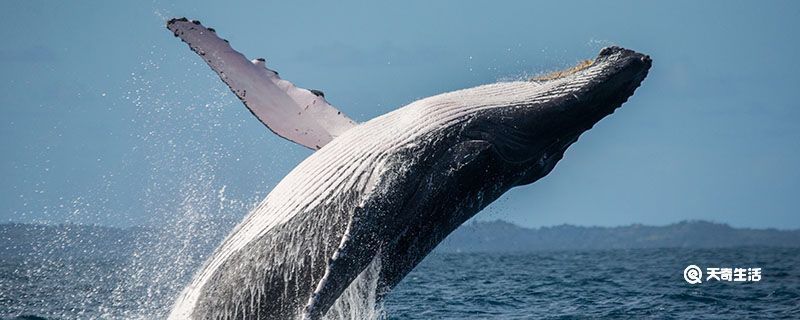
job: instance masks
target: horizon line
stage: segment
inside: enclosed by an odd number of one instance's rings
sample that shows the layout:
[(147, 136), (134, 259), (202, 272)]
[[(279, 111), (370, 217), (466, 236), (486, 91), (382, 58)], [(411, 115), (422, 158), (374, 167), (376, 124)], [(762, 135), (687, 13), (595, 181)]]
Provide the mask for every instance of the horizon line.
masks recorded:
[[(500, 218), (496, 219), (474, 219), (463, 224), (458, 228), (472, 226), (477, 224), (496, 223), (505, 223), (519, 228), (531, 230), (538, 230), (550, 228), (563, 227), (592, 228), (601, 228), (606, 229), (632, 227), (656, 227), (656, 228), (673, 226), (681, 224), (693, 224), (704, 223), (726, 227), (737, 230), (791, 231), (800, 231), (800, 228), (756, 227), (738, 227), (725, 222), (720, 222), (702, 219), (684, 219), (679, 221), (661, 225), (638, 223), (632, 223), (613, 226), (591, 225), (584, 225), (565, 223), (551, 225), (531, 227), (522, 225), (521, 224)], [(67, 226), (90, 227), (97, 227), (115, 229), (130, 229), (134, 228), (157, 229), (159, 226), (138, 225), (122, 226), (118, 226), (99, 224), (92, 224), (69, 222), (61, 222), (55, 223), (44, 221), (36, 221), (26, 222), (7, 220), (9, 221), (0, 222), (0, 226), (9, 225), (52, 226)]]

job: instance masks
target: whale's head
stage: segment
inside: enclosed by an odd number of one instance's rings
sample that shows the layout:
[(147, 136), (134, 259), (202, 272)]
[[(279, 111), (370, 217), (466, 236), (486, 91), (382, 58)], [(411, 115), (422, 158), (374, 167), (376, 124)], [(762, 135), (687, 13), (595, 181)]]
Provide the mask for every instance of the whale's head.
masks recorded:
[(513, 186), (531, 183), (548, 174), (562, 157), (565, 151), (584, 132), (588, 130), (596, 123), (619, 107), (630, 97), (646, 76), (651, 65), (649, 56), (618, 47), (608, 47), (601, 50), (595, 59), (582, 62), (573, 68), (530, 79), (528, 87), (523, 87), (498, 107), (485, 109), (475, 122), (467, 129), (466, 134), (471, 138), (490, 142), (499, 158), (509, 170), (505, 174), (511, 176)]

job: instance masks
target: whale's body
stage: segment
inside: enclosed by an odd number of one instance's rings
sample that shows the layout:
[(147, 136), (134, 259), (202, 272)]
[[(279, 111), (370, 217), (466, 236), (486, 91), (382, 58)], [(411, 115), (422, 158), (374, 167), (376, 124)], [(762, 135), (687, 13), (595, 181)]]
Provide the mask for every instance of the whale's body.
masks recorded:
[(217, 249), (177, 300), (170, 316), (174, 319), (281, 319), (322, 318), (345, 292), (363, 284), (364, 273), (372, 271), (371, 283), (378, 299), (387, 293), (449, 233), (512, 187), (532, 183), (551, 171), (566, 149), (582, 133), (625, 101), (645, 76), (650, 65), (649, 58), (621, 48), (608, 48), (591, 64), (553, 79), (496, 83), (447, 93), (423, 99), (369, 121), (348, 128), (332, 138), (290, 172), (236, 228)]

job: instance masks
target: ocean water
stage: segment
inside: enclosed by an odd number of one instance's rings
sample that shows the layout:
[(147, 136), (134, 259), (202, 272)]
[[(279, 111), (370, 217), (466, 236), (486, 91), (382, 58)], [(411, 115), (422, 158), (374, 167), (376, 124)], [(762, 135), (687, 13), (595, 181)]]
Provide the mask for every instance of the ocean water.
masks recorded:
[[(579, 319), (583, 318), (688, 319), (735, 319), (754, 318), (777, 319), (800, 319), (800, 249), (780, 249), (748, 248), (744, 249), (693, 250), (681, 249), (653, 249), (590, 251), (567, 251), (512, 255), (476, 254), (443, 254), (430, 257), (409, 275), (385, 303), (389, 319)], [(705, 267), (762, 267), (762, 279), (757, 282), (724, 282), (714, 281), (691, 285), (684, 280), (683, 271), (689, 264)]]
[[(722, 249), (650, 249), (594, 251), (561, 251), (515, 254), (467, 253), (435, 253), (426, 258), (385, 300), (382, 307), (383, 319), (564, 319), (600, 318), (671, 319), (800, 319), (800, 249), (759, 248)], [(0, 319), (162, 319), (179, 286), (171, 285), (157, 286), (152, 283), (172, 283), (169, 278), (154, 280), (140, 277), (141, 284), (131, 282), (130, 258), (124, 257), (37, 259), (26, 256), (11, 256), (0, 260)], [(707, 267), (740, 268), (762, 268), (762, 279), (757, 282), (706, 281), (693, 285), (684, 281), (683, 270), (690, 264), (699, 265), (704, 272)]]

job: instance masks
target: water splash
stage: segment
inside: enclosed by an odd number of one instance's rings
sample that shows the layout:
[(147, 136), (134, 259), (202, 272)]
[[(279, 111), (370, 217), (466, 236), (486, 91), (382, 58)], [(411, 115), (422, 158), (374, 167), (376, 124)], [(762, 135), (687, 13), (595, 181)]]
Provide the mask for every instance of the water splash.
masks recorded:
[[(98, 221), (97, 217), (104, 216), (123, 225), (145, 225), (130, 232), (136, 239), (120, 241), (133, 246), (119, 250), (109, 263), (76, 263), (79, 257), (104, 261), (97, 250), (52, 257), (54, 253), (94, 241), (68, 228), (53, 236), (54, 240), (33, 251), (16, 274), (44, 283), (36, 294), (34, 314), (54, 318), (121, 319), (144, 319), (163, 318), (169, 313), (176, 296), (223, 238), (269, 189), (267, 175), (275, 166), (266, 169), (260, 165), (270, 165), (269, 157), (260, 157), (260, 163), (243, 165), (238, 161), (248, 155), (241, 151), (266, 146), (269, 134), (241, 139), (242, 120), (256, 122), (217, 79), (202, 65), (180, 73), (180, 79), (164, 68), (165, 55), (156, 47), (151, 54), (131, 76), (127, 91), (118, 107), (136, 107), (136, 113), (130, 121), (139, 142), (129, 153), (130, 163), (144, 162), (146, 170), (126, 171), (132, 168), (123, 164), (123, 172), (110, 173), (101, 187), (72, 201), (72, 211), (62, 219), (67, 222)], [(382, 311), (375, 296), (380, 262), (375, 262), (350, 285), (326, 319), (378, 319)], [(59, 279), (83, 279), (86, 294), (63, 297), (70, 303), (56, 304), (48, 303), (47, 297), (59, 296), (60, 291), (43, 292), (60, 288)], [(135, 198), (144, 210), (139, 217), (113, 210), (114, 198)], [(141, 185), (141, 194), (115, 194), (114, 183)], [(243, 172), (254, 177), (249, 185), (236, 180)], [(273, 156), (287, 162), (287, 153), (273, 150)], [(239, 110), (235, 117), (225, 118), (232, 109)], [(98, 229), (92, 235), (115, 234)], [(181, 66), (198, 64), (181, 60)], [(239, 176), (228, 175), (239, 170)], [(55, 273), (64, 276), (52, 278)]]
[(380, 255), (377, 255), (367, 268), (354, 280), (336, 301), (331, 308), (323, 318), (325, 320), (373, 320), (387, 318), (381, 303), (378, 299), (378, 283), (381, 266)]
[[(132, 91), (129, 98), (137, 108), (141, 130), (140, 138), (142, 142), (137, 151), (143, 153), (151, 164), (150, 180), (142, 198), (150, 216), (148, 224), (154, 226), (137, 239), (136, 249), (122, 272), (126, 276), (115, 289), (109, 303), (103, 306), (104, 317), (134, 319), (162, 318), (169, 314), (173, 301), (213, 250), (241, 217), (255, 209), (256, 202), (268, 188), (263, 186), (247, 197), (228, 191), (228, 177), (223, 173), (227, 166), (236, 166), (237, 156), (246, 143), (238, 138), (238, 128), (222, 115), (232, 107), (239, 108), (238, 104), (222, 85), (211, 91), (182, 79), (177, 82), (164, 75), (157, 59), (144, 62), (141, 73), (132, 75)], [(379, 319), (382, 313), (377, 297), (377, 284), (381, 261), (376, 260), (352, 283), (327, 315), (325, 319)], [(296, 244), (287, 256), (275, 255), (264, 260), (279, 264), (303, 256), (304, 245)], [(218, 80), (201, 65), (203, 75), (216, 85)], [(252, 296), (260, 296), (265, 288), (254, 286), (248, 291), (257, 292)], [(191, 97), (181, 97), (180, 91), (187, 91)], [(252, 139), (251, 144), (264, 143), (259, 139)], [(342, 203), (328, 203), (341, 209)], [(321, 248), (328, 246), (323, 243), (312, 247)], [(323, 236), (316, 241), (330, 242)], [(264, 274), (254, 276), (263, 280)], [(191, 101), (203, 101), (200, 105)]]
[[(132, 254), (119, 270), (121, 278), (108, 301), (100, 307), (102, 318), (147, 319), (166, 317), (174, 298), (189, 281), (192, 275), (241, 216), (251, 210), (258, 194), (243, 197), (239, 194), (229, 194), (226, 177), (220, 177), (218, 171), (225, 169), (224, 161), (234, 157), (236, 145), (231, 145), (229, 140), (220, 139), (235, 131), (235, 124), (223, 124), (223, 114), (231, 104), (230, 97), (218, 89), (209, 90), (186, 85), (169, 77), (161, 70), (160, 63), (163, 57), (152, 51), (153, 58), (143, 62), (141, 71), (132, 74), (130, 85), (133, 89), (124, 97), (137, 108), (137, 116), (133, 121), (138, 125), (140, 144), (133, 149), (149, 163), (149, 172), (145, 173), (145, 187), (140, 199), (148, 217), (144, 224), (150, 226), (138, 234)], [(207, 101), (199, 105), (194, 101)]]

